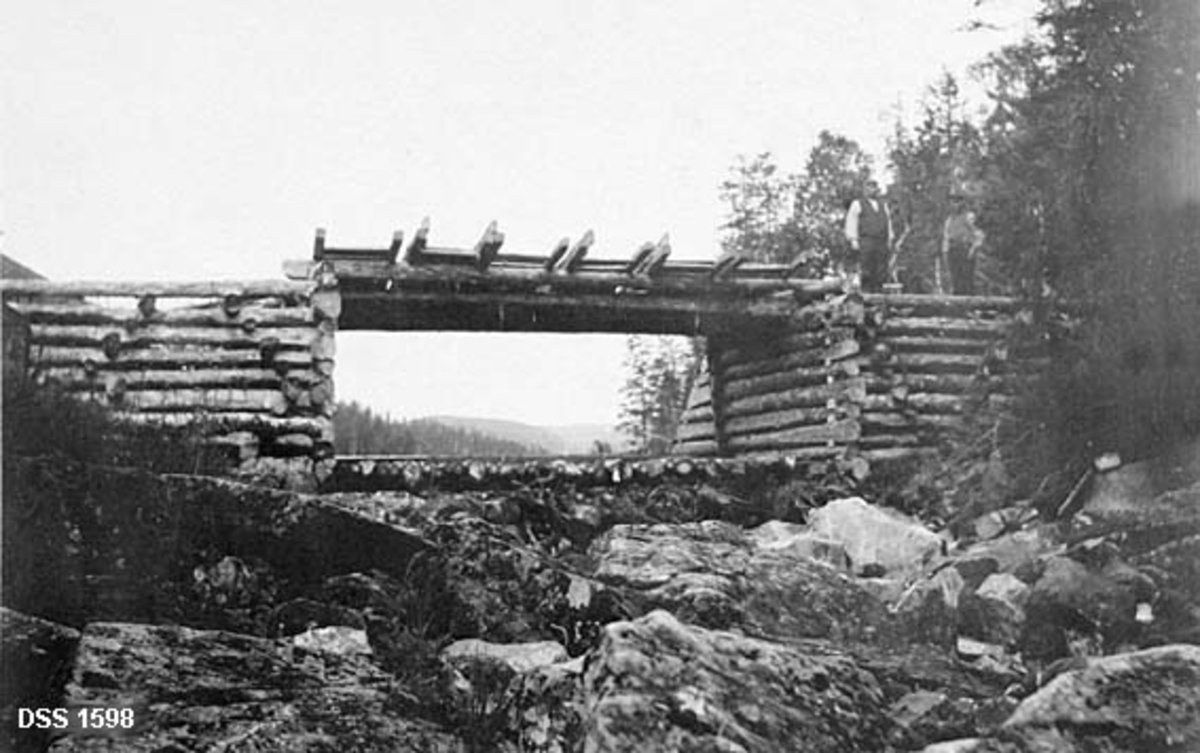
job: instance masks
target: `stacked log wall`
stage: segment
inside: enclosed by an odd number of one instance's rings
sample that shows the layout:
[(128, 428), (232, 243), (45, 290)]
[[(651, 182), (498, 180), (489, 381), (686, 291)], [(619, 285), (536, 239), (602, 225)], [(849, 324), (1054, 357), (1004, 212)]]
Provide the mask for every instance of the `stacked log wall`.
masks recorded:
[(983, 401), (1010, 406), (1024, 375), (1039, 368), (1038, 353), (1013, 337), (1031, 318), (1016, 300), (1007, 298), (898, 295), (836, 296), (805, 308), (783, 329), (709, 338), (708, 371), (698, 382), (684, 414), (674, 452), (683, 455), (728, 455), (749, 458), (789, 457), (886, 459), (935, 450), (948, 431), (958, 426)]
[(332, 453), (333, 373), (337, 309), (336, 298), (309, 285), (265, 283), (233, 286), (211, 285), (208, 296), (204, 287), (193, 284), (145, 286), (150, 292), (136, 296), (136, 285), (97, 286), (76, 296), (68, 285), (58, 292), (50, 284), (40, 295), (5, 296), (29, 324), (28, 370), (32, 380), (107, 406), (116, 419), (133, 424), (196, 428), (208, 442), (232, 447), (242, 462), (261, 457), (325, 456)]

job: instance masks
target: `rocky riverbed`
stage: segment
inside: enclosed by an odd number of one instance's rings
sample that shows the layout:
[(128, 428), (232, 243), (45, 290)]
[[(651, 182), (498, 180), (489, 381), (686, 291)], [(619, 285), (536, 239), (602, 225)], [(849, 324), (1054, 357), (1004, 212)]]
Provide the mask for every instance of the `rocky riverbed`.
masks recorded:
[[(1107, 470), (1068, 518), (1050, 523), (1020, 504), (956, 523), (957, 536), (853, 494), (804, 495), (798, 486), (762, 496), (679, 479), (627, 487), (535, 485), (495, 492), (303, 494), (222, 479), (55, 465), (34, 460), (8, 463), (5, 477), (2, 744), (11, 750), (246, 751), (1200, 751), (1200, 473), (1162, 474), (1143, 464)], [(21, 708), (128, 709), (136, 723), (83, 730), (21, 725)]]

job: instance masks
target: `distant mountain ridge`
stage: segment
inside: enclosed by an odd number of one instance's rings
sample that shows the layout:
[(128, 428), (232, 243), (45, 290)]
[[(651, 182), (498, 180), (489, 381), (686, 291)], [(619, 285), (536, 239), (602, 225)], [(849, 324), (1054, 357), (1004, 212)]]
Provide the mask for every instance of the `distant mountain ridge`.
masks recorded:
[(613, 451), (619, 452), (625, 449), (626, 439), (612, 426), (601, 424), (574, 424), (551, 426), (539, 426), (511, 420), (456, 416), (438, 415), (425, 418), (449, 426), (468, 429), (498, 438), (543, 448), (547, 454), (564, 455), (593, 454), (596, 441), (604, 442)]

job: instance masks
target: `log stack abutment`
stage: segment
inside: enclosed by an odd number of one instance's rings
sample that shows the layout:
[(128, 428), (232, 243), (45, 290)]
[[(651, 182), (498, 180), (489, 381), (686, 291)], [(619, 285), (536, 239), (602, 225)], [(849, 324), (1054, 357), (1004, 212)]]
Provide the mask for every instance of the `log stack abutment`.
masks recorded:
[(32, 383), (105, 405), (119, 423), (195, 428), (207, 443), (228, 446), (241, 463), (261, 457), (320, 457), (332, 454), (335, 339), (338, 311), (337, 295), (309, 283), (282, 281), (185, 283), (7, 281), (2, 282), (5, 308), (23, 319), (27, 332), (26, 376)]
[(780, 457), (856, 463), (867, 469), (873, 462), (935, 452), (951, 431), (962, 426), (981, 405), (1011, 407), (1025, 381), (1040, 369), (1042, 355), (1027, 336), (1033, 316), (1029, 308), (1015, 298), (887, 294), (832, 294), (811, 303), (782, 325), (710, 336), (706, 362), (690, 396), (673, 452), (683, 455), (737, 457), (770, 461)]

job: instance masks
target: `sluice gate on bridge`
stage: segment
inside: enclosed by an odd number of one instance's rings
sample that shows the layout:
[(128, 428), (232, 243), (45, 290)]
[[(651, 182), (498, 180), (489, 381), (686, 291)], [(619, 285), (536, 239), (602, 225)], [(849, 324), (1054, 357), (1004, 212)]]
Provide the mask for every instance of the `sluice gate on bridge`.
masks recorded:
[[(244, 462), (259, 457), (328, 458), (331, 454), (337, 331), (485, 331), (598, 332), (703, 336), (707, 360), (692, 392), (674, 450), (676, 455), (768, 462), (870, 461), (929, 451), (978, 404), (1007, 405), (1041, 356), (1027, 338), (1013, 345), (1031, 319), (1019, 301), (1007, 298), (846, 293), (838, 280), (800, 279), (797, 268), (724, 258), (714, 262), (672, 261), (669, 239), (644, 244), (628, 260), (590, 259), (594, 235), (564, 240), (541, 254), (504, 254), (503, 236), (492, 223), (473, 248), (434, 247), (425, 223), (406, 246), (398, 232), (387, 247), (367, 249), (332, 248), (319, 230), (311, 258), (284, 263), (287, 280), (246, 283), (82, 283), (12, 280), (0, 282), (6, 308), (25, 320), (28, 368), (35, 378), (108, 405), (125, 421), (199, 426), (213, 441), (235, 447)], [(186, 306), (167, 306), (167, 299), (191, 299)]]

